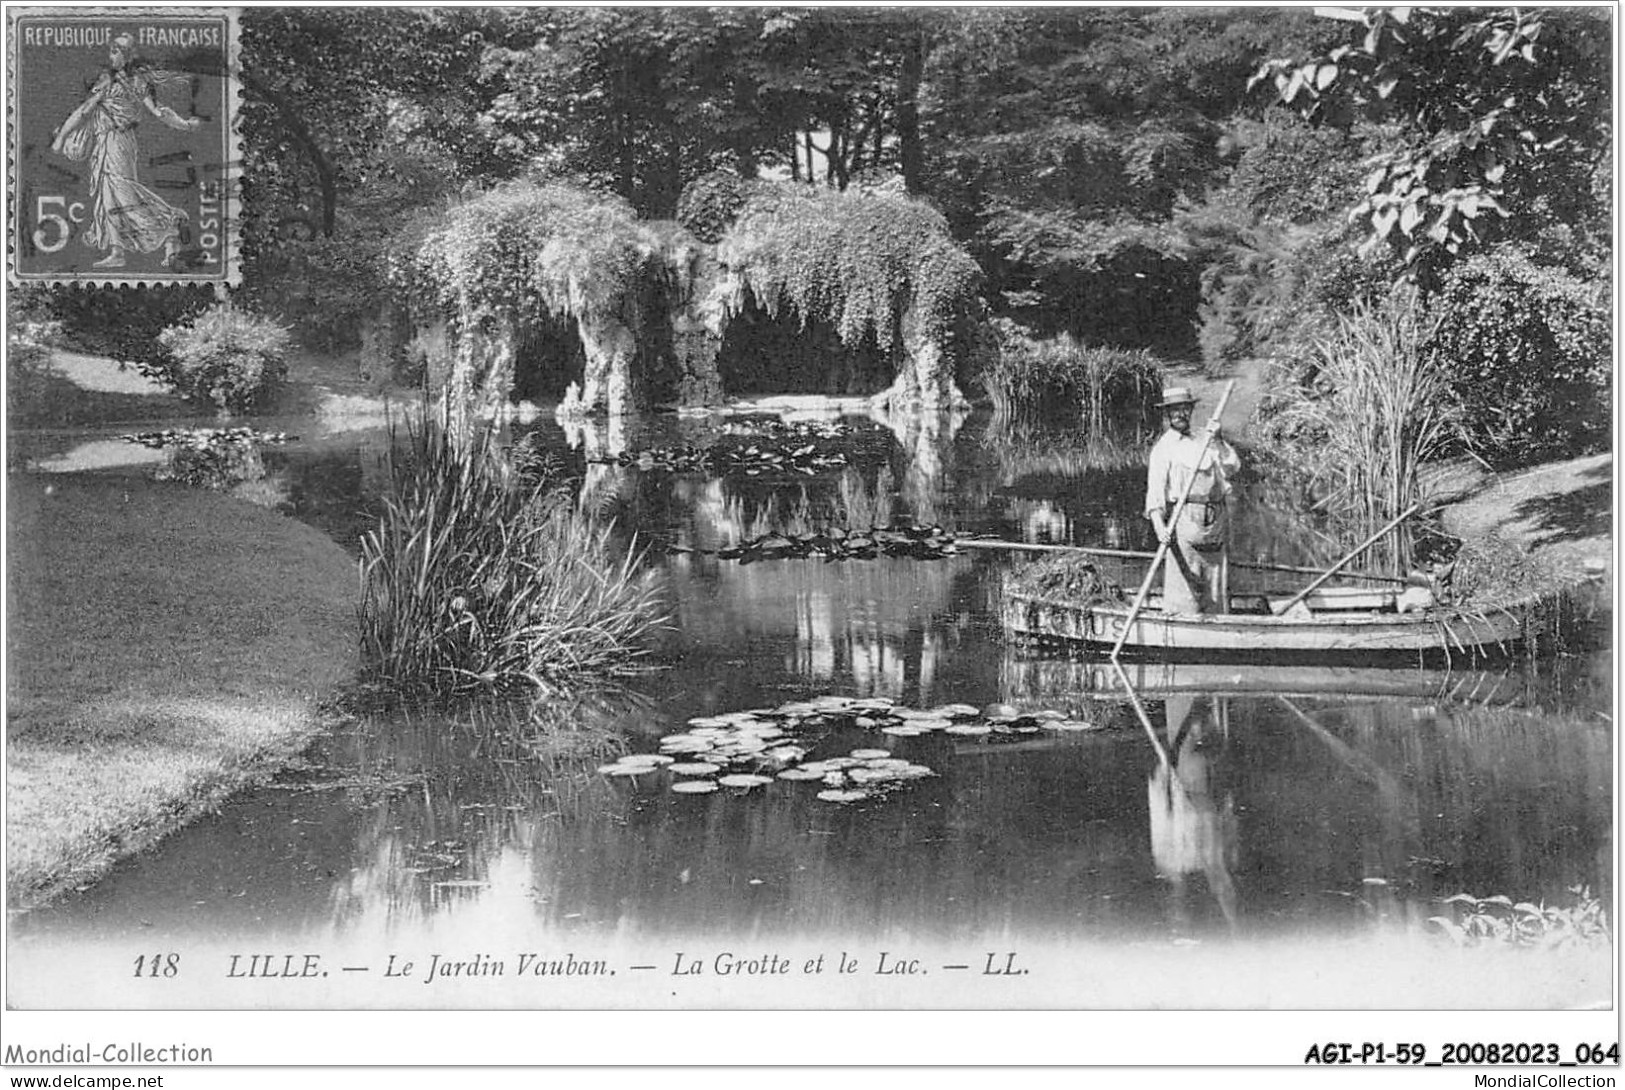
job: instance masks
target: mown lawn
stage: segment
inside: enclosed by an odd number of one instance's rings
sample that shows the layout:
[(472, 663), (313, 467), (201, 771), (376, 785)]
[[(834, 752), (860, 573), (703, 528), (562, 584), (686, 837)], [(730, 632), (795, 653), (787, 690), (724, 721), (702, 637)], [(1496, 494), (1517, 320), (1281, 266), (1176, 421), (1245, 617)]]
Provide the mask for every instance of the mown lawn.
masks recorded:
[(221, 495), (132, 478), (13, 476), (7, 482), (6, 882), (10, 907), (25, 907), (99, 875), (116, 859), (138, 850), (300, 751), (317, 729), (316, 701), (354, 678), (357, 649), (354, 562), (333, 541), (304, 524)]

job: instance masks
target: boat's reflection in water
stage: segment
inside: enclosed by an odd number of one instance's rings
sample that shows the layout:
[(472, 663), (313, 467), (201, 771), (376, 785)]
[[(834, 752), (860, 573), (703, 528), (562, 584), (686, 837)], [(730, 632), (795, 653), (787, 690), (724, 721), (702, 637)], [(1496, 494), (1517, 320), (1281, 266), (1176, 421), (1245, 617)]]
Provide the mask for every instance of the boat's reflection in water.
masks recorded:
[(1479, 671), (1340, 667), (1135, 663), (1029, 658), (1011, 649), (1001, 674), (1004, 698), (1021, 709), (1055, 708), (1105, 726), (1140, 727), (1148, 850), (1161, 883), (1168, 926), (1176, 936), (1321, 931), (1330, 923), (1426, 932), (1443, 899), (1463, 891), (1481, 897), (1521, 889), (1518, 899), (1570, 904), (1581, 886), (1606, 901), (1611, 880), (1611, 845), (1602, 818), (1609, 808), (1612, 740), (1605, 720), (1590, 709), (1565, 706), (1557, 691), (1526, 664)]

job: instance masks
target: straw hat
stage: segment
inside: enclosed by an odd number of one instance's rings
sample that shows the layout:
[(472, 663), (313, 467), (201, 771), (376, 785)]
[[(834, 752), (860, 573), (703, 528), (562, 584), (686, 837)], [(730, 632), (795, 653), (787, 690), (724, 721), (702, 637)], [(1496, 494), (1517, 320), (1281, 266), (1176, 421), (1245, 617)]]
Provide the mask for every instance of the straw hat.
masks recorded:
[(1193, 396), (1188, 388), (1181, 386), (1166, 387), (1159, 407), (1167, 408), (1179, 405), (1193, 405), (1197, 403), (1197, 399)]

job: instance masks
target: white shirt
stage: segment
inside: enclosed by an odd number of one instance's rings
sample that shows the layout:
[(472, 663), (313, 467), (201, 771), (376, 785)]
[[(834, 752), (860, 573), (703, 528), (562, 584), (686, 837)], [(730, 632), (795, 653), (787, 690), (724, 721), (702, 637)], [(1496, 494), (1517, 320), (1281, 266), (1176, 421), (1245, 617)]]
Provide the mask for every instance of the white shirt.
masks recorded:
[(1186, 436), (1169, 427), (1153, 446), (1149, 458), (1145, 512), (1147, 518), (1154, 512), (1168, 515), (1190, 487), (1190, 502), (1219, 502), (1230, 493), (1229, 476), (1240, 469), (1240, 459), (1234, 449), (1220, 437), (1212, 436), (1202, 454), (1204, 435), (1200, 432)]

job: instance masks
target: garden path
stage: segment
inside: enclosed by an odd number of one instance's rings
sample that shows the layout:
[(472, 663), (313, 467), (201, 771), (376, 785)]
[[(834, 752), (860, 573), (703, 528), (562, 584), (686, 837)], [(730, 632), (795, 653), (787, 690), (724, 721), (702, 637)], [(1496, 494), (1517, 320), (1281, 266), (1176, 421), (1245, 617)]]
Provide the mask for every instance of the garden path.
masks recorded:
[(1474, 539), (1493, 532), (1515, 543), (1571, 581), (1600, 577), (1605, 594), (1612, 598), (1614, 555), (1612, 531), (1613, 501), (1613, 456), (1611, 452), (1561, 462), (1549, 463), (1511, 474), (1488, 478), (1480, 489), (1445, 510), (1444, 525), (1450, 533)]

